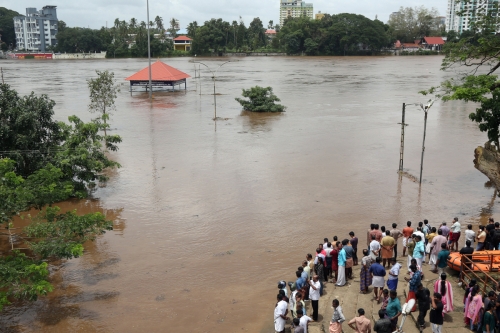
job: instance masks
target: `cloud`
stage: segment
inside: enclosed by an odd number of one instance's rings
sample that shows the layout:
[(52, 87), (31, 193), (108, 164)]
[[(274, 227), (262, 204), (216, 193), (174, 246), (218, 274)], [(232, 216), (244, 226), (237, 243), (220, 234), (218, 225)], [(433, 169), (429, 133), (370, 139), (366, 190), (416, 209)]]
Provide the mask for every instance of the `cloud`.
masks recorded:
[[(200, 24), (212, 18), (221, 18), (227, 21), (239, 20), (240, 15), (248, 26), (254, 17), (259, 17), (266, 26), (269, 19), (279, 23), (279, 0), (254, 0), (245, 2), (236, 0), (214, 0), (210, 1), (190, 0), (149, 0), (150, 10), (150, 20), (154, 20), (157, 15), (164, 19), (165, 25), (173, 17), (179, 19), (181, 27), (185, 28), (190, 22), (196, 21)], [(66, 22), (68, 26), (99, 28), (107, 23), (110, 28), (116, 18), (128, 21), (133, 17), (139, 21), (146, 21), (146, 0), (104, 0), (69, 1), (27, 0), (3, 0), (1, 5), (24, 14), (26, 7), (35, 7), (39, 9), (46, 5), (58, 5), (58, 18)], [(436, 7), (442, 16), (446, 11), (446, 1), (442, 0), (436, 5), (435, 0), (407, 0), (403, 2), (394, 0), (358, 0), (354, 1), (350, 0), (305, 0), (314, 3), (314, 13), (320, 12), (333, 14), (344, 13), (351, 13), (360, 14), (372, 19), (376, 16), (385, 23), (391, 13), (398, 10), (401, 5), (408, 6), (425, 6), (429, 8)]]

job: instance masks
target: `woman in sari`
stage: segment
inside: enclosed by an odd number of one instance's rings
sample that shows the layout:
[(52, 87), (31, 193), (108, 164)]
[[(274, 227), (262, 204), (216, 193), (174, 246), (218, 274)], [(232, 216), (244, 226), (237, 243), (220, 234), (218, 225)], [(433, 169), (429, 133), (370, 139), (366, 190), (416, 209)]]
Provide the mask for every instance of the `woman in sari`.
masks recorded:
[(443, 296), (441, 300), (443, 304), (443, 314), (454, 311), (453, 310), (453, 291), (450, 282), (446, 281), (447, 276), (445, 272), (441, 274), (441, 279), (436, 281), (434, 285), (434, 293), (439, 293)]
[(372, 260), (371, 255), (370, 257), (367, 249), (363, 249), (363, 257), (361, 261), (362, 265), (360, 273), (360, 293), (364, 294), (368, 293), (368, 288), (372, 283), (372, 279), (371, 274), (369, 271), (369, 269), (373, 261)]
[(330, 324), (329, 329), (329, 333), (342, 333), (342, 324), (345, 320), (342, 310), (337, 299), (332, 300), (332, 306), (334, 310)]
[(469, 296), (469, 300), (467, 306), (465, 310), (465, 324), (470, 325), (470, 329), (473, 330), (475, 325), (476, 327), (479, 323), (481, 318), (481, 312), (483, 305), (482, 297), (479, 291), (478, 286), (475, 286), (471, 292)]

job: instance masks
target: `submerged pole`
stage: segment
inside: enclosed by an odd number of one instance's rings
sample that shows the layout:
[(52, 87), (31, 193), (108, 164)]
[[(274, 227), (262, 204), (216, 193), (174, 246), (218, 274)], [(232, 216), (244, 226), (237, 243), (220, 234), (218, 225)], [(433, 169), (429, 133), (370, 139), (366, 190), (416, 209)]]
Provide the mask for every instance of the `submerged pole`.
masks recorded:
[(399, 172), (403, 172), (404, 152), (404, 139), (405, 125), (406, 127), (405, 120), (405, 109), (406, 105), (407, 104), (403, 103), (402, 109), (402, 113), (401, 132), (400, 153), (399, 170)]
[(149, 9), (149, 0), (147, 0), (147, 24), (148, 44), (148, 51), (149, 71), (149, 98), (151, 102), (152, 100), (152, 82), (151, 65), (151, 61), (150, 42), (150, 28)]
[(213, 78), (214, 84), (214, 119), (215, 121), (217, 117), (216, 114), (216, 87), (215, 74)]
[(423, 162), (425, 147), (426, 128), (427, 118), (428, 113), (428, 109), (427, 107), (425, 111), (424, 109), (425, 114), (424, 119), (424, 125), (423, 140), (421, 158), (420, 177), (420, 185), (422, 182)]

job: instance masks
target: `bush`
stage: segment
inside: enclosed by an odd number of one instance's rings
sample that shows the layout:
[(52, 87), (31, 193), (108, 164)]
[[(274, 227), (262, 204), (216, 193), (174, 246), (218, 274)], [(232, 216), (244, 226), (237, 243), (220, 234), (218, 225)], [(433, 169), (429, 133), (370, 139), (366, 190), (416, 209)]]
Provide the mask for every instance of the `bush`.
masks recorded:
[(249, 89), (242, 89), (242, 96), (250, 99), (248, 100), (235, 98), (242, 106), (245, 111), (260, 112), (285, 112), (285, 106), (279, 104), (275, 104), (275, 102), (279, 102), (281, 100), (273, 93), (273, 89), (270, 87), (264, 87), (256, 86)]

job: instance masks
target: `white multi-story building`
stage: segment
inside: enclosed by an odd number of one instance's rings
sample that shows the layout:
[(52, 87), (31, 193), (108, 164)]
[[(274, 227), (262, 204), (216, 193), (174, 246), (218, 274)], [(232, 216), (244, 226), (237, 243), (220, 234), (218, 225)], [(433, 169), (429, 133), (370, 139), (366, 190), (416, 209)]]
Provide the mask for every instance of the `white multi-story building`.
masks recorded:
[(58, 26), (58, 22), (56, 10), (56, 6), (45, 6), (39, 11), (35, 8), (26, 8), (26, 16), (15, 16), (13, 19), (16, 38), (17, 48), (19, 50), (31, 51), (36, 52), (38, 51), (45, 52), (50, 46), (54, 46), (58, 43), (56, 38)]
[[(446, 16), (446, 31), (450, 31), (452, 30), (460, 34), (464, 31), (470, 30), (472, 24), (476, 19), (478, 13), (482, 14), (486, 14), (494, 10), (497, 12), (493, 15), (498, 15), (498, 0), (473, 0), (466, 2), (462, 0), (448, 0), (448, 6)], [(462, 11), (464, 13), (459, 15)]]
[(306, 3), (301, 0), (280, 0), (280, 26), (283, 26), (284, 20), (288, 17), (298, 17), (305, 16), (313, 19), (313, 3)]

